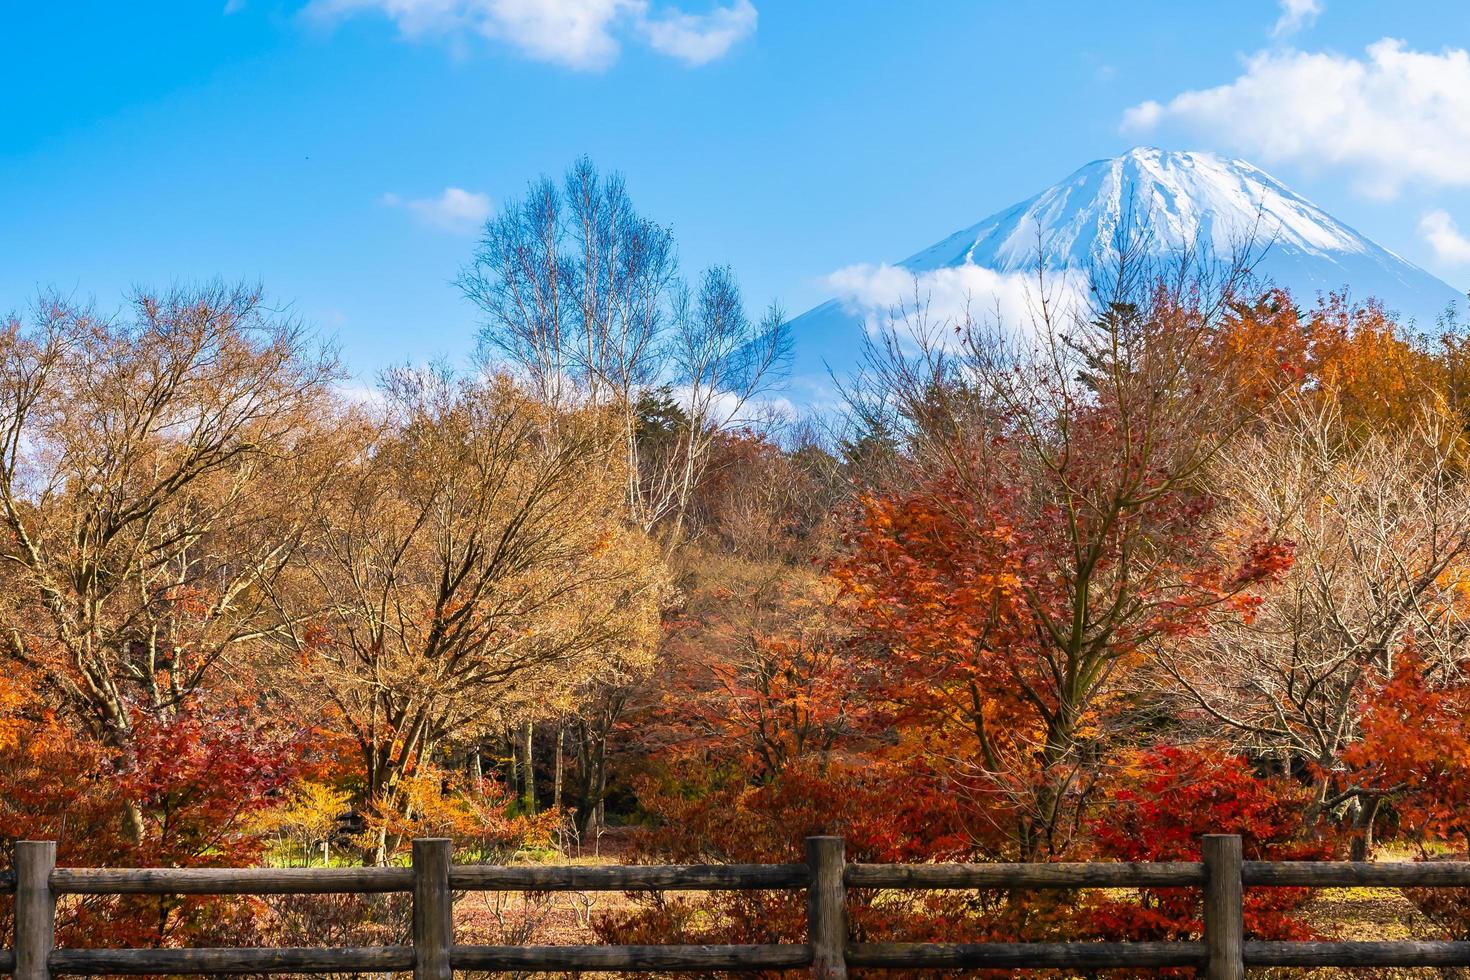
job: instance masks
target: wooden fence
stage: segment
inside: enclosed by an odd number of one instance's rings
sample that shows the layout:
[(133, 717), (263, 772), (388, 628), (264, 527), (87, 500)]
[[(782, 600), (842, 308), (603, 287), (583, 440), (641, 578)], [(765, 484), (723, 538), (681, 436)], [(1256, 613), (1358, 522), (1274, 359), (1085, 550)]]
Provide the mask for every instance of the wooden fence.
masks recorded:
[[(393, 972), (412, 973), (416, 980), (450, 980), (453, 971), (712, 971), (805, 970), (828, 980), (845, 979), (848, 968), (1054, 968), (1088, 970), (1115, 968), (1191, 967), (1210, 980), (1239, 980), (1247, 966), (1470, 966), (1470, 942), (1267, 942), (1243, 940), (1243, 887), (1470, 887), (1470, 862), (1384, 863), (1242, 861), (1241, 838), (1213, 834), (1202, 838), (1202, 862), (900, 865), (847, 863), (841, 837), (808, 838), (805, 864), (599, 867), (453, 865), (448, 839), (415, 840), (410, 868), (298, 869), (57, 869), (54, 842), (17, 843), (14, 870), (0, 880), (0, 890), (15, 892), (14, 948), (0, 953), (0, 969), (20, 980), (43, 980), (60, 975)], [(782, 945), (512, 946), (455, 945), (451, 898), (455, 891), (641, 891), (728, 889), (807, 890), (808, 942)], [(412, 892), (412, 945), (367, 948), (54, 949), (57, 898), (68, 895), (384, 893)], [(944, 944), (847, 942), (847, 889), (1051, 889), (1199, 887), (1203, 892), (1203, 936), (1201, 941)]]

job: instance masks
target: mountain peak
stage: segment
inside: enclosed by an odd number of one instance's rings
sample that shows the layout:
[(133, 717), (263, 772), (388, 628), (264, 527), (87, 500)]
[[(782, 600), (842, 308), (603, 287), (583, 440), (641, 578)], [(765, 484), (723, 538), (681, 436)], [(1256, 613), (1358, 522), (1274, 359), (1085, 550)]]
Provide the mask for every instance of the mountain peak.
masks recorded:
[(998, 304), (1043, 262), (1050, 270), (1084, 270), (1111, 258), (1120, 239), (1130, 238), (1159, 258), (1197, 247), (1207, 256), (1228, 259), (1245, 247), (1260, 258), (1255, 267), (1259, 276), (1291, 291), (1300, 306), (1310, 307), (1319, 293), (1347, 288), (1354, 299), (1376, 298), (1402, 318), (1429, 325), (1450, 305), (1464, 299), (1454, 288), (1339, 221), (1253, 164), (1201, 151), (1177, 151), (1142, 145), (1115, 157), (1092, 161), (1029, 199), (994, 214), (893, 265), (854, 266), (831, 277), (835, 287), (848, 293), (793, 320), (799, 363), (826, 357), (831, 343), (850, 349), (856, 331), (916, 295), (948, 295), (985, 308), (993, 304), (980, 290), (995, 292)]
[[(1122, 230), (1141, 236), (1157, 254), (1174, 252), (1198, 242), (1222, 256), (1248, 243), (1269, 253), (1283, 251), (1317, 256), (1372, 255), (1406, 265), (1402, 259), (1354, 231), (1252, 164), (1199, 151), (1170, 151), (1152, 147), (1137, 147), (1119, 156), (1093, 161), (1032, 198), (961, 231), (901, 263), (912, 270), (928, 270), (968, 263), (1008, 273), (1034, 268), (1040, 258), (1053, 268), (1081, 268), (1108, 256)], [(1314, 288), (1340, 288), (1347, 280), (1334, 282), (1314, 276)]]

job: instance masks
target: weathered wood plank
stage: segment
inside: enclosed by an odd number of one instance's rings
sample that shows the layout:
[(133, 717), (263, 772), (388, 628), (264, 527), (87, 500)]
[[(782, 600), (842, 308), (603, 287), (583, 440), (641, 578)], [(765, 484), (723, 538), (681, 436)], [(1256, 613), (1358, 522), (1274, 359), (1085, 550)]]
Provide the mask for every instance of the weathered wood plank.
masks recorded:
[(406, 972), (413, 968), (414, 952), (410, 946), (342, 949), (320, 948), (233, 949), (227, 948), (167, 949), (58, 949), (51, 954), (50, 967), (54, 974), (90, 975), (111, 974), (283, 973)]
[(450, 870), (450, 888), (463, 891), (598, 891), (709, 890), (783, 889), (805, 888), (810, 878), (806, 866), (801, 864), (779, 865), (669, 865), (589, 867), (577, 866), (548, 867), (528, 866), (455, 865)]
[[(58, 894), (259, 894), (411, 891), (411, 868), (215, 869), (57, 869), (51, 873), (51, 886)], [(1192, 887), (1204, 884), (1203, 864), (1194, 862), (1164, 862), (1153, 864), (1125, 863), (975, 864), (917, 865), (853, 864), (846, 868), (848, 887), (914, 889), (1156, 887)], [(501, 866), (452, 866), (451, 886), (457, 890), (690, 890), (803, 888), (809, 883), (805, 864), (733, 865), (574, 867)], [(1470, 887), (1470, 862), (1244, 862), (1241, 875), (1245, 886), (1285, 886)], [(0, 891), (14, 891), (14, 873), (0, 875)]]
[(1457, 861), (1399, 862), (1274, 862), (1244, 861), (1242, 868), (1243, 881), (1248, 886), (1285, 886), (1330, 887), (1365, 886), (1394, 887), (1470, 887), (1470, 862)]
[(1172, 966), (1202, 966), (1205, 961), (1205, 946), (1198, 942), (1139, 942), (1133, 943), (1079, 942), (1075, 943), (993, 943), (969, 944), (865, 943), (848, 945), (846, 960), (849, 967), (882, 968), (1030, 968), (1069, 967), (1082, 969), (1167, 967)]
[(455, 946), (451, 952), (451, 963), (456, 970), (515, 971), (572, 971), (595, 970), (638, 972), (672, 970), (728, 970), (799, 969), (811, 964), (811, 948), (806, 945), (653, 945), (649, 946)]
[(62, 894), (277, 894), (357, 893), (405, 892), (412, 890), (412, 870), (408, 868), (201, 869), (62, 869), (52, 871), (51, 888)]
[(845, 845), (842, 837), (828, 836), (807, 837), (805, 843), (808, 870), (811, 878), (807, 897), (808, 939), (812, 954), (811, 975), (825, 980), (847, 980), (845, 953), (848, 937), (848, 927), (844, 875), (845, 865)]
[(1206, 874), (1203, 899), (1203, 918), (1204, 940), (1207, 949), (1206, 980), (1244, 980), (1245, 966), (1242, 953), (1243, 931), (1242, 838), (1237, 835), (1204, 835), (1202, 842), (1202, 853)]
[(447, 838), (414, 839), (412, 846), (414, 881), (412, 919), (413, 941), (415, 953), (414, 980), (453, 980), (449, 954), (453, 943), (453, 899), (449, 883), (449, 870), (452, 857), (452, 842)]
[(1249, 941), (1244, 944), (1244, 956), (1247, 966), (1388, 966), (1401, 967), (1424, 966), (1470, 966), (1470, 942), (1453, 941), (1315, 942), (1283, 942)]
[[(58, 894), (259, 894), (411, 891), (411, 868), (215, 869), (57, 869), (51, 873), (51, 886)], [(913, 889), (1159, 887), (1194, 887), (1204, 884), (1203, 864), (1194, 862), (1155, 863), (944, 864), (926, 865), (849, 864), (845, 878), (848, 887)], [(803, 888), (809, 883), (805, 864), (733, 865), (574, 867), (500, 866), (452, 866), (451, 886), (457, 890), (686, 890)], [(1470, 862), (1244, 862), (1241, 875), (1246, 886), (1285, 886), (1470, 887)], [(14, 891), (14, 873), (0, 874), (0, 891)]]
[(14, 975), (17, 980), (49, 980), (47, 962), (53, 947), (56, 906), (56, 894), (49, 881), (56, 861), (56, 843), (49, 841), (16, 841), (14, 855), (17, 884), (14, 912)]
[(1203, 864), (1198, 862), (1120, 863), (1058, 863), (1040, 864), (943, 864), (921, 865), (885, 864), (852, 864), (847, 867), (846, 884), (853, 888), (930, 889), (1077, 888), (1142, 887), (1195, 887), (1203, 885), (1205, 878)]

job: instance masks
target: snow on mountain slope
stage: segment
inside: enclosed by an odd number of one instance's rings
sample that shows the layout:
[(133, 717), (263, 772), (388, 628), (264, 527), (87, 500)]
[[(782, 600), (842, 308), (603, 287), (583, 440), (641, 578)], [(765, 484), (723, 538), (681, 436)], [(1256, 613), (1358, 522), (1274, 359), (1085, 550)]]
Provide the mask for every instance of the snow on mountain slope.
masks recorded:
[(828, 278), (838, 297), (791, 321), (798, 355), (797, 373), (824, 373), (824, 363), (839, 371), (851, 363), (860, 330), (885, 320), (895, 306), (919, 296), (928, 300), (931, 319), (962, 315), (965, 307), (1024, 320), (1038, 258), (1065, 280), (1113, 253), (1121, 226), (1156, 255), (1168, 255), (1194, 243), (1217, 256), (1227, 257), (1247, 245), (1259, 257), (1258, 274), (1290, 289), (1300, 305), (1311, 306), (1318, 293), (1347, 287), (1354, 298), (1375, 297), (1404, 317), (1429, 327), (1448, 304), (1465, 299), (1446, 283), (1348, 227), (1251, 164), (1206, 153), (1137, 148), (1121, 156), (1092, 162), (1057, 184), (894, 265), (849, 267)]

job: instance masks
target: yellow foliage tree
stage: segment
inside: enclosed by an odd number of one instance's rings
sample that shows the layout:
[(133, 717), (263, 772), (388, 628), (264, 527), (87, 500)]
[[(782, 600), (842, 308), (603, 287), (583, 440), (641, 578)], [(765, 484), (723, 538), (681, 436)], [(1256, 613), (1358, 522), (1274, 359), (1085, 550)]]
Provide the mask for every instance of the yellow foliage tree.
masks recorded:
[(330, 719), (360, 746), (363, 803), (378, 816), (374, 859), (384, 861), (413, 810), (408, 784), (457, 733), (473, 733), (504, 717), (528, 691), (562, 690), (641, 654), (656, 636), (660, 565), (645, 538), (625, 526), (623, 455), (605, 415), (596, 409), (555, 409), (529, 396), (506, 377), (463, 380), (435, 371), (403, 371), (386, 382), (387, 407), (379, 427), (361, 449), (356, 477), (328, 507), (305, 557), (307, 573), (297, 601), (324, 613), (294, 634), (293, 655), (304, 667), (307, 703), (331, 705)]

